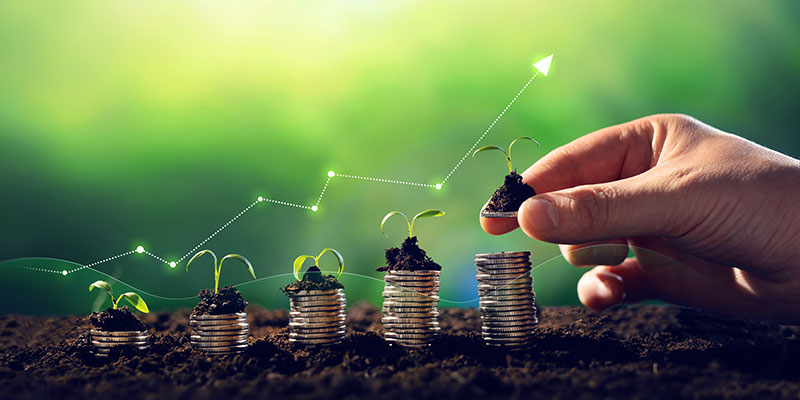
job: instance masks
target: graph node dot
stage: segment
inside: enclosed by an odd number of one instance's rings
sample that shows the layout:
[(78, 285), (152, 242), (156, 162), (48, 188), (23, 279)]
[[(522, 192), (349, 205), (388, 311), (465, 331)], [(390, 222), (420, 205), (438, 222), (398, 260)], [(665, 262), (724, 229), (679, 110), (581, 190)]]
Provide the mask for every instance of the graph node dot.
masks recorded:
[(66, 270), (62, 270), (61, 273), (64, 277), (65, 276), (68, 274), (68, 271)]
[(436, 190), (441, 190), (442, 186), (442, 184), (440, 183), (438, 184), (436, 184), (435, 187)]
[(331, 178), (335, 176), (335, 172), (333, 171), (329, 171), (328, 173), (328, 177), (332, 177)]
[(169, 265), (171, 268), (175, 268), (177, 264), (175, 263), (177, 262), (172, 261), (174, 262), (170, 262)]
[(316, 205), (315, 205), (311, 207), (311, 210), (315, 212), (318, 210), (318, 206)]
[(144, 250), (143, 246), (138, 246), (135, 251), (140, 254), (143, 253), (144, 253), (145, 249)]

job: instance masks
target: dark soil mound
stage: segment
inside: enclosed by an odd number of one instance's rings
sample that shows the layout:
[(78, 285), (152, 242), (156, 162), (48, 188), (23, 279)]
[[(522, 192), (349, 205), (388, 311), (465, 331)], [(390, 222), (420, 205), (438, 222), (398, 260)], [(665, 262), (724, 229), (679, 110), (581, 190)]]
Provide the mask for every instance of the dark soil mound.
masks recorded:
[(417, 243), (417, 236), (406, 238), (400, 248), (393, 247), (386, 250), (385, 255), (387, 265), (377, 268), (376, 271), (402, 270), (407, 271), (441, 271), (441, 266), (428, 257), (425, 251), (420, 248)]
[(248, 304), (243, 298), (240, 292), (233, 286), (221, 287), (216, 295), (212, 290), (202, 289), (198, 295), (201, 300), (199, 304), (194, 307), (192, 311), (192, 315), (206, 315), (204, 314), (217, 315), (239, 313), (244, 312)]
[(146, 325), (137, 317), (133, 314), (126, 305), (121, 308), (115, 309), (110, 308), (98, 313), (94, 312), (89, 316), (89, 320), (93, 327), (107, 331), (142, 331), (147, 329)]
[(344, 287), (333, 274), (323, 275), (318, 267), (312, 266), (305, 273), (302, 280), (293, 282), (280, 289), (284, 292), (294, 292), (306, 290), (330, 290), (339, 289)]
[(523, 202), (527, 199), (536, 195), (535, 189), (522, 182), (522, 176), (514, 172), (505, 176), (504, 184), (495, 191), (486, 207), (486, 211), (497, 212), (513, 212), (517, 211)]
[(164, 398), (169, 399), (342, 399), (346, 398), (458, 400), (516, 398), (569, 399), (631, 399), (676, 398), (699, 399), (797, 398), (800, 386), (800, 328), (740, 320), (719, 318), (687, 309), (653, 306), (619, 307), (600, 314), (580, 308), (545, 308), (531, 349), (515, 352), (485, 346), (480, 337), (480, 319), (476, 309), (441, 309), (441, 334), (429, 349), (411, 350), (389, 346), (381, 337), (381, 314), (374, 307), (363, 304), (349, 308), (345, 342), (328, 348), (304, 348), (288, 342), (287, 311), (270, 311), (251, 306), (247, 308), (251, 335), (249, 348), (240, 355), (210, 357), (189, 347), (187, 312), (148, 314), (144, 320), (155, 329), (146, 351), (118, 350), (105, 361), (92, 358), (86, 331), (89, 327), (88, 319), (0, 316), (0, 399)]

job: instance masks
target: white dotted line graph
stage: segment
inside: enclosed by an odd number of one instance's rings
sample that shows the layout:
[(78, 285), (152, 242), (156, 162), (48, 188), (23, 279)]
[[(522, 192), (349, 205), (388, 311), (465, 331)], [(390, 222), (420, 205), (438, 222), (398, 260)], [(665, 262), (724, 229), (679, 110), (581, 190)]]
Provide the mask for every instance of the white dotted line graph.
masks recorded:
[(497, 116), (449, 172), (441, 182), (434, 184), (393, 179), (370, 177), (339, 173), (329, 171), (325, 182), (315, 203), (311, 206), (259, 196), (256, 200), (241, 211), (185, 254), (176, 261), (169, 261), (139, 246), (135, 249), (85, 265), (67, 270), (54, 270), (30, 267), (19, 267), (26, 269), (41, 272), (60, 274), (65, 276), (71, 273), (92, 267), (136, 253), (140, 254), (144, 253), (162, 263), (174, 268), (202, 246), (220, 233), (259, 203), (265, 202), (288, 207), (292, 207), (317, 212), (321, 202), (331, 181), (335, 178), (402, 185), (440, 190), (458, 169), (477, 146), (488, 134), (509, 109), (526, 90), (540, 73), (547, 76), (553, 54), (533, 64), (536, 71)]

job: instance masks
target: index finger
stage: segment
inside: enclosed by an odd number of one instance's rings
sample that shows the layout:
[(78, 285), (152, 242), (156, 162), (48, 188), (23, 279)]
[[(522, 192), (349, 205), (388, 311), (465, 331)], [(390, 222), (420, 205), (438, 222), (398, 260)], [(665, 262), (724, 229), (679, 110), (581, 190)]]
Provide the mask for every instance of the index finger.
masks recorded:
[[(579, 138), (550, 152), (522, 173), (523, 182), (534, 188), (537, 194), (545, 193), (582, 185), (603, 183), (634, 176), (651, 168), (655, 163), (659, 153), (658, 148), (660, 140), (655, 140), (663, 130), (656, 117), (645, 117), (633, 121), (599, 130)], [(488, 234), (499, 235), (514, 230), (519, 226), (516, 218), (481, 218), (481, 226)]]

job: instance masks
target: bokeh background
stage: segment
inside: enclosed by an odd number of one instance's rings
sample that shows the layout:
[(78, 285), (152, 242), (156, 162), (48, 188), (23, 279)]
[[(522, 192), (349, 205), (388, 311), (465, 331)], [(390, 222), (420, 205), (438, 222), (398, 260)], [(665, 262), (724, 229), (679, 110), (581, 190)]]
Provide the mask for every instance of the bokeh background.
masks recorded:
[[(440, 181), (532, 75), (532, 63), (554, 52), (550, 77), (538, 77), (481, 144), (505, 145), (516, 136), (531, 135), (544, 147), (518, 146), (514, 161), (522, 169), (553, 148), (596, 129), (653, 113), (681, 112), (796, 157), (800, 155), (797, 116), (800, 95), (800, 3), (796, 1), (337, 1), (191, 1), (166, 2), (0, 1), (0, 261), (0, 288), (2, 313), (81, 314), (101, 307), (102, 297), (86, 291), (89, 283), (104, 276), (88, 268), (66, 276), (21, 268), (69, 269), (100, 260), (142, 246), (169, 261), (178, 259), (260, 196), (307, 205), (315, 203), (329, 171), (434, 184)], [(447, 217), (420, 221), (416, 228), (422, 245), (443, 267), (441, 306), (477, 306), (473, 259), (475, 252), (529, 249), (533, 250), (535, 288), (540, 305), (578, 304), (574, 286), (581, 272), (567, 265), (554, 245), (534, 242), (518, 231), (501, 237), (486, 236), (477, 223), (477, 211), (503, 179), (505, 164), (498, 154), (467, 160), (441, 190), (333, 178), (317, 212), (262, 202), (202, 247), (222, 253), (239, 252), (251, 259), (259, 277), (274, 277), (240, 286), (248, 300), (270, 307), (288, 307), (278, 287), (291, 281), (291, 261), (299, 254), (316, 254), (322, 247), (337, 247), (346, 257), (347, 300), (380, 303), (382, 250), (401, 241), (405, 228), (400, 220), (388, 223), (389, 239), (378, 232), (380, 218), (390, 209), (414, 213), (425, 208), (443, 208)], [(198, 289), (213, 284), (210, 260), (200, 260), (187, 274), (182, 263), (174, 269), (145, 254), (135, 254), (96, 266), (110, 276), (118, 292), (135, 286), (154, 309), (193, 306)], [(248, 282), (246, 270), (233, 262), (223, 270), (222, 284)]]

